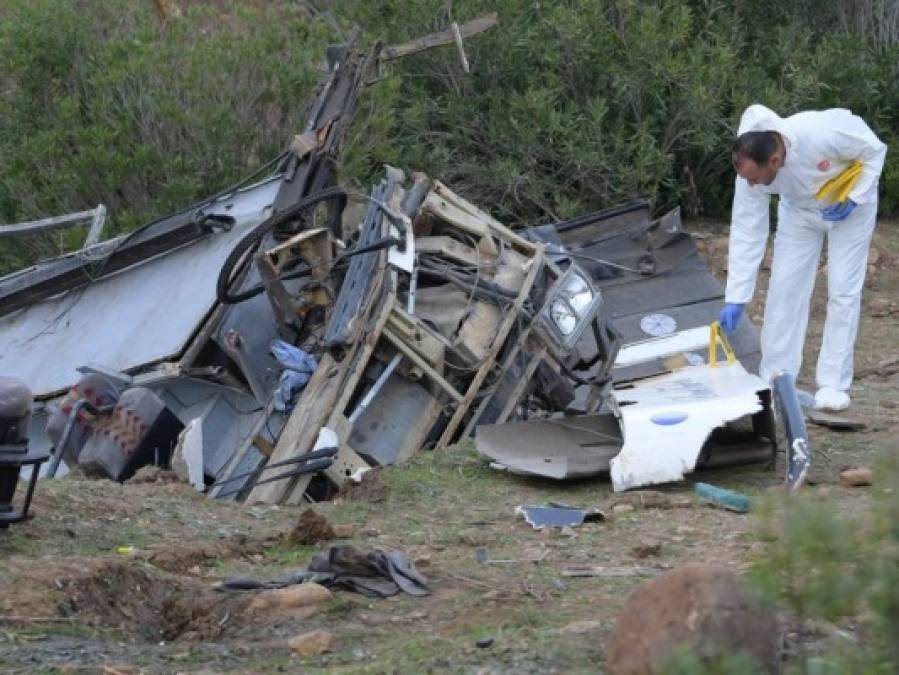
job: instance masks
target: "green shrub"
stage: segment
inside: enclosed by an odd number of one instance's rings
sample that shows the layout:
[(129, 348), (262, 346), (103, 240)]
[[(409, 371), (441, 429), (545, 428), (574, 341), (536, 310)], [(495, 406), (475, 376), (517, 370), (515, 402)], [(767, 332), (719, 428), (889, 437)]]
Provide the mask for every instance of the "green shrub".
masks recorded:
[(180, 17), (162, 23), (154, 13), (152, 2), (29, 0), (7, 0), (0, 9), (0, 78), (5, 92), (0, 121), (0, 221), (13, 222), (91, 208), (102, 202), (108, 207), (113, 226), (107, 232), (125, 231), (228, 186), (278, 153), (302, 123), (307, 102), (321, 76), (319, 69), (330, 34), (324, 23), (310, 19), (293, 3), (251, 4), (235, 1), (193, 5)]
[(783, 503), (773, 537), (752, 569), (751, 577), (758, 589), (802, 618), (853, 626), (854, 639), (833, 644), (823, 654), (802, 656), (790, 672), (815, 673), (860, 673), (881, 674), (894, 673), (899, 665), (899, 644), (895, 641), (899, 631), (899, 466), (892, 457), (890, 462), (876, 468), (876, 486), (870, 507), (855, 513), (838, 509), (837, 505), (809, 495), (790, 495)]
[[(464, 42), (473, 72), (464, 75), (454, 46), (433, 49), (384, 66), (382, 79), (365, 93), (342, 158), (344, 177), (365, 185), (381, 177), (385, 162), (441, 178), (512, 225), (533, 224), (616, 204), (639, 194), (653, 198), (659, 210), (681, 203), (689, 214), (727, 217), (734, 184), (728, 151), (739, 114), (751, 102), (764, 102), (783, 114), (822, 107), (847, 106), (864, 117), (888, 144), (899, 144), (899, 14), (886, 12), (887, 0), (864, 0), (853, 15), (850, 0), (732, 3), (715, 0), (402, 0), (321, 0), (298, 3), (291, 0), (179, 0), (185, 15), (161, 23), (150, 1), (7, 0), (0, 4), (0, 79), (5, 100), (0, 112), (0, 221), (12, 222), (107, 205), (114, 232), (124, 231), (221, 189), (277, 154), (300, 128), (305, 106), (322, 75), (323, 48), (355, 23), (363, 27), (363, 45), (401, 42), (493, 10), (500, 14), (499, 26)], [(35, 256), (78, 245), (82, 231), (30, 241), (3, 242), (0, 272)], [(899, 153), (889, 152), (881, 187), (881, 214), (899, 214)], [(310, 19), (307, 7), (329, 10)]]
[[(734, 182), (728, 151), (740, 113), (750, 103), (763, 102), (785, 115), (805, 109), (845, 106), (864, 116), (887, 144), (897, 139), (899, 47), (865, 39), (838, 21), (845, 11), (842, 1), (788, 3), (768, 1), (734, 4), (705, 0), (655, 1), (571, 0), (564, 2), (462, 0), (452, 3), (453, 18), (468, 18), (493, 9), (501, 15), (499, 27), (465, 42), (473, 73), (465, 75), (452, 47), (413, 56), (390, 68), (400, 82), (359, 125), (389, 116), (392, 152), (406, 169), (421, 169), (444, 178), (512, 224), (527, 224), (604, 207), (642, 193), (655, 199), (659, 210), (680, 203), (692, 214), (727, 216)], [(444, 0), (373, 3), (345, 0), (333, 3), (341, 15), (366, 27), (369, 37), (400, 41), (450, 25)], [(899, 159), (890, 154), (883, 179), (881, 213), (895, 213), (899, 206)], [(383, 143), (374, 127), (367, 137)], [(381, 169), (370, 162), (371, 178)]]

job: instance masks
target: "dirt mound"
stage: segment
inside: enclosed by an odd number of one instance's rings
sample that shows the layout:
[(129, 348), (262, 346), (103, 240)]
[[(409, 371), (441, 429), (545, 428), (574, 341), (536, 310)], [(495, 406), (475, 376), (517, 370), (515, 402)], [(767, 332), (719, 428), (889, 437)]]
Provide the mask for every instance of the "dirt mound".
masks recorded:
[(220, 635), (232, 610), (233, 601), (199, 586), (195, 587), (183, 580), (153, 575), (147, 570), (129, 562), (105, 561), (86, 574), (66, 579), (57, 579), (56, 584), (65, 597), (59, 604), (59, 611), (64, 616), (73, 616), (90, 625), (118, 628), (125, 635), (152, 642), (180, 639), (206, 639)]
[(373, 468), (363, 474), (361, 482), (357, 484), (351, 481), (347, 481), (341, 488), (338, 494), (338, 498), (350, 501), (359, 501), (380, 502), (385, 501), (389, 492), (381, 477), (381, 468)]
[(313, 509), (306, 509), (301, 515), (297, 524), (287, 536), (288, 541), (294, 543), (304, 545), (313, 545), (319, 542), (332, 540), (336, 536), (333, 528), (330, 522), (323, 516), (319, 514)]

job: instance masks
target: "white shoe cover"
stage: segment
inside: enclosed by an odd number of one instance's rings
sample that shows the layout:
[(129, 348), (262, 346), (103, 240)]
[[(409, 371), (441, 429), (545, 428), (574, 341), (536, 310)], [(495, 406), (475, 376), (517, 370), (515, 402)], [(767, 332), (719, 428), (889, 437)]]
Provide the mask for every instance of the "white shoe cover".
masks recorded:
[(816, 392), (814, 409), (821, 410), (841, 411), (848, 408), (850, 403), (850, 398), (847, 393), (828, 387), (823, 387)]

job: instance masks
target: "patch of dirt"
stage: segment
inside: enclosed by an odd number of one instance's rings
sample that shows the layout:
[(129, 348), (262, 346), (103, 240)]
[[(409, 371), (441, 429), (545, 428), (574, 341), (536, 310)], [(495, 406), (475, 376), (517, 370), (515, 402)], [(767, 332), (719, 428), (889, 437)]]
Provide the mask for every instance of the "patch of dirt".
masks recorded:
[(28, 571), (26, 560), (9, 561), (8, 574), (19, 581), (11, 586), (3, 584), (0, 589), (4, 597), (15, 601), (4, 603), (6, 611), (14, 611), (16, 615), (37, 620), (70, 619), (77, 625), (113, 630), (122, 640), (155, 643), (159, 641), (210, 639), (222, 635), (227, 625), (220, 620), (225, 614), (238, 612), (247, 600), (217, 594), (205, 583), (161, 573), (132, 560), (74, 558), (56, 560), (36, 571)]
[(389, 494), (389, 490), (381, 478), (382, 468), (375, 468), (364, 473), (362, 477), (361, 482), (357, 484), (349, 481), (342, 486), (336, 498), (350, 501), (384, 502)]
[(313, 509), (309, 508), (302, 513), (296, 525), (288, 534), (286, 538), (289, 542), (302, 545), (313, 545), (321, 542), (333, 540), (336, 536), (334, 529), (329, 521)]
[(234, 543), (224, 543), (216, 542), (191, 545), (181, 545), (149, 551), (141, 556), (154, 566), (165, 571), (175, 574), (186, 574), (198, 567), (209, 565), (217, 561), (242, 556), (250, 556), (260, 553), (265, 547), (265, 541), (247, 541)]
[(159, 484), (184, 483), (175, 472), (155, 466), (146, 466), (139, 469), (132, 477), (128, 479), (128, 482), (134, 484)]

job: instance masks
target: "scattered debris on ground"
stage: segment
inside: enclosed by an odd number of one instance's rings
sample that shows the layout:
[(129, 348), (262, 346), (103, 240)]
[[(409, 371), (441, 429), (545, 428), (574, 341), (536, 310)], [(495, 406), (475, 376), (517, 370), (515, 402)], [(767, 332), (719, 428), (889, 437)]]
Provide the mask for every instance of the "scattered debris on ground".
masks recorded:
[(705, 503), (739, 513), (747, 513), (751, 508), (752, 503), (750, 498), (743, 494), (706, 483), (696, 483), (694, 486), (695, 493)]

